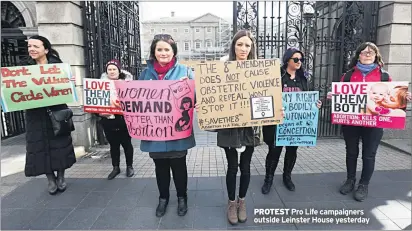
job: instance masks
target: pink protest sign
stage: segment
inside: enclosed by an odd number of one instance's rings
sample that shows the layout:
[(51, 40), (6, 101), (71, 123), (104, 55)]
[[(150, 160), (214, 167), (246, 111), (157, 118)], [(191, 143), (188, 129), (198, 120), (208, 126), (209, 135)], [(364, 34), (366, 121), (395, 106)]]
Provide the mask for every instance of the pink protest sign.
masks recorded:
[(408, 91), (408, 82), (367, 82), (351, 83), (341, 82), (339, 83), (332, 83), (332, 123), (345, 125), (371, 127), (397, 129), (405, 129), (406, 115), (406, 108), (407, 104), (406, 95)]
[(194, 101), (194, 80), (190, 80), (186, 79), (181, 81), (162, 80), (150, 81), (115, 81), (115, 86), (120, 104), (128, 129), (130, 135), (134, 138), (142, 140), (157, 141), (165, 141), (183, 139), (189, 137), (192, 132)]

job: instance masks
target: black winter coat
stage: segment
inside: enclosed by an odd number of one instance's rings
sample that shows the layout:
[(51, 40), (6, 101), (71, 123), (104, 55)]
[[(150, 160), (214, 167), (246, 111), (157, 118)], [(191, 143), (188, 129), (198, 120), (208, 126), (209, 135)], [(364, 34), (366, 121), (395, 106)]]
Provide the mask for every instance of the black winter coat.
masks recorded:
[[(40, 175), (53, 172), (54, 171), (68, 169), (76, 162), (76, 159), (71, 135), (67, 136), (63, 136), (55, 137), (53, 131), (51, 122), (47, 112), (46, 106), (41, 108), (29, 109), (25, 111), (26, 133), (26, 155), (25, 174), (27, 177)], [(67, 108), (69, 107), (65, 104), (49, 106), (51, 111), (55, 111)], [(48, 59), (48, 63), (63, 63), (60, 59), (52, 57)], [(26, 63), (26, 65), (34, 65), (33, 61), (31, 60)]]
[[(263, 139), (265, 143), (269, 146), (271, 146), (275, 145), (275, 139), (277, 127), (276, 125), (267, 125), (269, 126), (264, 126), (262, 127)], [(302, 91), (307, 91), (309, 90), (307, 80), (305, 76), (297, 76), (295, 77), (297, 84), (301, 86), (299, 87)], [(287, 82), (289, 77), (290, 79), (290, 75), (282, 68), (281, 70), (281, 74), (282, 78), (281, 77), (282, 87), (282, 92)]]

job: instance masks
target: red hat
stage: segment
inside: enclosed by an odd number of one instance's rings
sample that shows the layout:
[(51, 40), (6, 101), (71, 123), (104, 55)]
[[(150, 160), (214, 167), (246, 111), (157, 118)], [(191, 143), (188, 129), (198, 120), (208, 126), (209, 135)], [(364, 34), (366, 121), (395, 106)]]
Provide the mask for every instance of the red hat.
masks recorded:
[(106, 69), (107, 71), (107, 67), (110, 65), (115, 65), (119, 70), (120, 73), (121, 69), (121, 65), (120, 61), (116, 59), (113, 59), (109, 61), (106, 65)]

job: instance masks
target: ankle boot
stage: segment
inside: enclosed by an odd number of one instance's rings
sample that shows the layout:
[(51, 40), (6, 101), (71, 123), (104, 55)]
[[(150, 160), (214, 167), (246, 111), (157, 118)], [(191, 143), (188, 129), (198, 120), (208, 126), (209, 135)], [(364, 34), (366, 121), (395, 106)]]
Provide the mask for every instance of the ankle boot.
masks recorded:
[(343, 185), (341, 186), (339, 190), (341, 194), (345, 195), (353, 191), (355, 184), (356, 180), (354, 179), (347, 179)]
[(127, 166), (126, 171), (126, 176), (128, 177), (132, 177), (134, 174), (134, 170), (132, 166)]
[(246, 222), (247, 218), (247, 214), (246, 207), (245, 198), (238, 198), (238, 220), (241, 224), (242, 223)]
[(288, 174), (283, 174), (283, 183), (288, 190), (291, 191), (295, 191), (295, 186), (292, 181), (291, 178), (292, 177)]
[(119, 166), (114, 166), (112, 171), (108, 176), (108, 180), (112, 180), (113, 179), (119, 174), (120, 174), (120, 170)]
[(367, 198), (368, 194), (368, 185), (363, 184), (359, 184), (354, 194), (354, 199), (360, 202), (364, 201)]
[(168, 199), (159, 198), (159, 203), (156, 210), (156, 216), (159, 217), (163, 217), (166, 212), (166, 211), (168, 204)]
[(237, 205), (236, 201), (230, 201), (230, 199), (228, 203), (227, 214), (228, 220), (231, 225), (234, 225), (238, 223)]
[(187, 196), (185, 197), (178, 197), (178, 206), (177, 210), (178, 216), (185, 216), (188, 210), (187, 201)]
[(59, 191), (64, 192), (66, 189), (67, 185), (65, 181), (64, 175), (65, 171), (63, 170), (57, 172), (57, 181), (56, 179), (57, 186)]
[(48, 180), (48, 191), (50, 195), (55, 195), (57, 193), (58, 187), (56, 183), (56, 179), (54, 173), (50, 174), (46, 174), (46, 176)]

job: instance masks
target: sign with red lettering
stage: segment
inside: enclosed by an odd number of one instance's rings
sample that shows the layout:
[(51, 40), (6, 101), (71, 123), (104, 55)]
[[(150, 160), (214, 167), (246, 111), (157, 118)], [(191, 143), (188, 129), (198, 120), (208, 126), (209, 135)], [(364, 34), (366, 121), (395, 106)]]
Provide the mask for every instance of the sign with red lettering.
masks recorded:
[(1, 104), (4, 112), (9, 112), (43, 107), (60, 104), (69, 103), (77, 101), (77, 95), (75, 89), (74, 83), (70, 80), (72, 76), (69, 64), (46, 64), (44, 65), (18, 66), (10, 67), (1, 67)]
[(397, 129), (405, 129), (407, 100), (406, 97), (408, 90), (408, 82), (359, 82), (355, 83), (343, 82), (338, 83), (332, 83), (332, 123), (345, 125), (371, 127)]
[(85, 78), (83, 86), (84, 86), (83, 92), (84, 104), (83, 108), (85, 112), (92, 113), (122, 114), (122, 110), (118, 107), (119, 103), (117, 99), (115, 86), (114, 85), (114, 81), (110, 80), (95, 79)]

